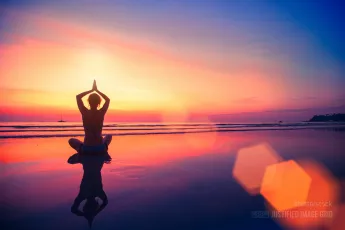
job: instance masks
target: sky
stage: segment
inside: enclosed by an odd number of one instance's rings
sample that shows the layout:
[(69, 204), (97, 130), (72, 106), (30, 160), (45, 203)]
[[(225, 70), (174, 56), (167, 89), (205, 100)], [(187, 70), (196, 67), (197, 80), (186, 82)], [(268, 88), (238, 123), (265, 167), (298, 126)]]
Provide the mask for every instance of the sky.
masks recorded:
[(341, 1), (277, 1), (245, 0), (241, 1), (209, 0), (139, 0), (102, 0), (18, 1), (0, 1), (0, 121), (56, 121), (62, 116), (68, 121), (80, 121), (75, 99), (76, 94), (91, 89), (93, 80), (97, 81), (98, 88), (112, 99), (105, 121), (171, 121), (208, 120), (227, 121), (304, 120), (316, 113), (345, 112), (345, 65), (345, 32), (342, 27), (345, 17), (343, 13), (344, 5)]

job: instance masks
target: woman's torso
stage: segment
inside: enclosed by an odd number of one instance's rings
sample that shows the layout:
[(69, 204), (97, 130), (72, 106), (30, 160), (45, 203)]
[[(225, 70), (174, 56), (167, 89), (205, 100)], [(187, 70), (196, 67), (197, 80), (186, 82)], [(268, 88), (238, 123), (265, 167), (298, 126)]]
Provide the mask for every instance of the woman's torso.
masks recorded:
[(83, 171), (84, 171), (82, 180), (80, 186), (80, 193), (84, 198), (89, 197), (98, 196), (102, 193), (103, 189), (102, 178), (101, 170), (103, 166), (104, 162), (104, 157), (102, 156), (84, 156), (82, 159)]
[(84, 144), (88, 146), (93, 146), (102, 144), (102, 131), (104, 116), (105, 115), (98, 110), (95, 111), (89, 110), (82, 116), (83, 120), (84, 131), (85, 133)]

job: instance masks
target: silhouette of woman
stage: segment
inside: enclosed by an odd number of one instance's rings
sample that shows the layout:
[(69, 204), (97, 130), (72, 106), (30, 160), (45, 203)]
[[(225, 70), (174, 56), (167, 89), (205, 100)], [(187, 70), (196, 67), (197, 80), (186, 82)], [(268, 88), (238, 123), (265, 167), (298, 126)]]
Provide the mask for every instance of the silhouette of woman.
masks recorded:
[[(81, 163), (83, 166), (83, 177), (80, 186), (80, 190), (71, 207), (71, 212), (78, 216), (82, 216), (86, 218), (90, 227), (96, 215), (102, 211), (106, 207), (108, 203), (108, 199), (103, 189), (101, 170), (104, 163), (110, 163), (111, 159), (108, 154), (104, 155), (85, 155), (77, 156), (80, 154), (76, 153), (69, 158), (68, 161), (69, 164), (74, 164)], [(84, 200), (86, 200), (85, 204), (80, 211), (79, 207)], [(101, 204), (96, 199), (97, 197), (101, 199)]]
[[(106, 135), (102, 139), (102, 132), (104, 117), (108, 109), (110, 103), (110, 99), (104, 94), (98, 90), (96, 85), (96, 81), (94, 81), (92, 90), (87, 91), (82, 93), (76, 96), (77, 104), (80, 112), (81, 112), (84, 130), (85, 133), (84, 142), (74, 138), (69, 139), (69, 143), (71, 147), (80, 153), (86, 154), (91, 153), (91, 154), (100, 153), (106, 153), (109, 145), (112, 139), (112, 135)], [(85, 95), (89, 94), (88, 101), (90, 106), (90, 110), (85, 107), (83, 103), (82, 99)], [(105, 102), (102, 108), (98, 109), (101, 103), (101, 99), (99, 95), (101, 95)], [(92, 93), (94, 91), (97, 93)]]

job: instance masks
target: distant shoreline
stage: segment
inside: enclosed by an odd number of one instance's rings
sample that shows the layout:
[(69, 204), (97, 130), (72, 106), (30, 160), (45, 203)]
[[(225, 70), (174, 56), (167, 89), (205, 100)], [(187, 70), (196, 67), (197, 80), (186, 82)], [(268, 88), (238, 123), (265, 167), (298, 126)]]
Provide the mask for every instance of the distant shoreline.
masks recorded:
[(331, 114), (319, 115), (315, 115), (307, 122), (345, 122), (345, 114), (337, 113), (339, 114)]

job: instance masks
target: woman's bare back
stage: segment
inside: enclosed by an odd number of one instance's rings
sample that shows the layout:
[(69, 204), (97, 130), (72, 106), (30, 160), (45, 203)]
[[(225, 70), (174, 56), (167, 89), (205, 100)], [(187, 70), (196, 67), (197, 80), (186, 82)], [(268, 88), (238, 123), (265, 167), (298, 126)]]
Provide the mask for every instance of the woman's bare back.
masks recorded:
[[(102, 137), (102, 132), (104, 117), (108, 109), (110, 103), (110, 99), (104, 94), (97, 89), (96, 83), (94, 80), (94, 84), (92, 89), (79, 94), (76, 97), (78, 107), (80, 112), (82, 116), (83, 125), (85, 134), (84, 143), (79, 143), (81, 142), (71, 138), (69, 141), (70, 145), (79, 152), (81, 145), (90, 146), (98, 146), (104, 144), (103, 142), (105, 141), (108, 146), (111, 140), (111, 135), (106, 135), (108, 136), (105, 140)], [(90, 110), (86, 108), (82, 100), (82, 98), (90, 93), (88, 100), (90, 106)], [(104, 105), (98, 110), (101, 103), (101, 96), (105, 101)], [(95, 93), (91, 92), (95, 91)]]
[(89, 111), (85, 111), (82, 115), (84, 130), (85, 134), (84, 143), (85, 145), (92, 146), (102, 144), (103, 139), (102, 136), (102, 132), (104, 117), (105, 114), (102, 111), (98, 110), (95, 111), (91, 110), (87, 110)]

